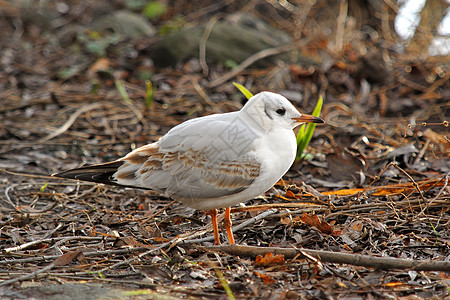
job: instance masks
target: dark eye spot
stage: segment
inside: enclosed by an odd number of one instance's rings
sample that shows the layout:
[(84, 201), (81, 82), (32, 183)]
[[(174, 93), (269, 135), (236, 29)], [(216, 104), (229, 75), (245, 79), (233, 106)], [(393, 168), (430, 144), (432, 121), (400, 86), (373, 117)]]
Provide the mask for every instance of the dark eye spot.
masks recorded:
[(283, 108), (279, 108), (281, 109), (277, 109), (276, 112), (278, 115), (283, 116), (285, 114), (286, 110)]

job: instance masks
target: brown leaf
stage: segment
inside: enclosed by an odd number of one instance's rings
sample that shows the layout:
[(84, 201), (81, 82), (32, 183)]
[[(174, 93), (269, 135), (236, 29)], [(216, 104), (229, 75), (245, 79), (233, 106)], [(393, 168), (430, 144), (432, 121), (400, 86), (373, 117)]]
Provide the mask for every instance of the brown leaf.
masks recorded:
[(388, 109), (389, 102), (388, 98), (386, 94), (386, 89), (384, 88), (382, 88), (378, 95), (379, 97), (380, 102), (379, 107), (380, 107), (379, 110), (380, 116), (385, 116), (386, 113)]
[(280, 222), (280, 223), (284, 225), (288, 225), (292, 223), (291, 219), (288, 217), (281, 217)]
[(263, 274), (255, 271), (254, 274), (263, 279), (264, 283), (266, 284), (270, 284), (275, 283), (275, 280), (268, 275)]
[(354, 251), (346, 244), (343, 244), (344, 247), (347, 251), (352, 252)]
[(274, 195), (275, 198), (278, 198), (285, 201), (291, 201), (291, 200), (281, 195)]
[(305, 223), (311, 226), (313, 226), (320, 230), (322, 232), (327, 234), (331, 234), (333, 233), (333, 229), (331, 225), (330, 225), (325, 221), (320, 221), (320, 220), (317, 215), (308, 215), (307, 213), (303, 213), (301, 220)]
[(284, 255), (281, 254), (273, 256), (273, 254), (271, 253), (266, 253), (264, 257), (258, 255), (255, 260), (255, 266), (261, 266), (265, 267), (271, 265), (276, 265), (283, 264), (285, 260), (284, 259)]
[(173, 218), (171, 221), (172, 224), (177, 225), (181, 224), (184, 220), (184, 218), (180, 217), (176, 216), (178, 217)]
[(315, 70), (313, 67), (306, 69), (299, 65), (291, 65), (290, 68), (290, 70), (293, 76), (296, 77), (308, 77), (314, 74)]
[(359, 221), (354, 222), (351, 226), (351, 228), (352, 228), (356, 231), (362, 231), (364, 223), (363, 225), (363, 222)]
[(447, 138), (444, 134), (440, 134), (428, 128), (422, 134), (434, 144), (441, 148), (441, 151), (448, 153), (448, 152), (450, 148), (450, 143), (449, 143)]
[(296, 198), (295, 194), (291, 191), (289, 190), (287, 190), (286, 193), (286, 197), (291, 198)]
[(89, 68), (88, 73), (92, 73), (92, 74), (96, 73), (100, 71), (106, 71), (110, 68), (111, 64), (111, 62), (109, 59), (105, 58), (100, 58)]
[(78, 250), (79, 251), (70, 251), (57, 258), (53, 263), (56, 266), (63, 266), (68, 264), (71, 262), (81, 254), (83, 252)]
[(398, 281), (396, 282), (390, 282), (385, 284), (381, 284), (387, 287), (394, 287), (406, 285), (402, 282), (398, 282)]
[(119, 239), (127, 245), (133, 247), (145, 247), (149, 249), (151, 249), (155, 248), (154, 246), (142, 243), (138, 241), (133, 237), (131, 236), (127, 236)]
[[(345, 189), (334, 191), (326, 192), (322, 192), (323, 195), (331, 195), (342, 196), (355, 195), (362, 192), (372, 191), (371, 196), (378, 196), (397, 195), (409, 191), (416, 189), (412, 183), (401, 183), (399, 184), (394, 184), (382, 186), (378, 186), (367, 188)], [(439, 187), (444, 185), (444, 181), (440, 179), (430, 179), (426, 180), (417, 182), (418, 186), (423, 190), (425, 190), (434, 187)]]

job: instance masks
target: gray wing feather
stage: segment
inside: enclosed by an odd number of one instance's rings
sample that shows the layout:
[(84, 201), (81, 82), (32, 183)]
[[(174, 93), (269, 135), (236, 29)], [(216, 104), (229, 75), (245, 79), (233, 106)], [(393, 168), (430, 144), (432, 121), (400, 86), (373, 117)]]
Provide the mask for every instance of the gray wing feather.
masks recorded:
[(157, 142), (137, 149), (122, 159), (125, 163), (114, 176), (119, 184), (129, 185), (162, 190), (169, 196), (198, 199), (220, 197), (235, 194), (250, 186), (259, 174), (261, 164), (257, 159), (254, 149), (254, 141), (257, 135), (248, 128), (236, 121), (237, 115), (227, 114), (221, 118), (216, 115), (214, 119), (207, 117), (199, 118), (181, 124), (174, 128)]

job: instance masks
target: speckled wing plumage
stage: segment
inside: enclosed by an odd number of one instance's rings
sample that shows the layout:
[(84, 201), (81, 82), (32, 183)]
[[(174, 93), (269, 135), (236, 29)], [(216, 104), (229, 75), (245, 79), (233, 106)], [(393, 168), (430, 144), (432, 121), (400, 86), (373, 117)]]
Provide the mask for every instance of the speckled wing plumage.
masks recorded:
[(236, 124), (236, 114), (217, 115), (213, 118), (205, 117), (194, 119), (176, 126), (157, 142), (147, 145), (135, 150), (120, 160), (125, 162), (114, 176), (117, 183), (129, 186), (146, 187), (165, 191), (166, 195), (181, 198), (193, 198), (197, 199), (221, 197), (238, 193), (252, 184), (259, 174), (261, 164), (256, 157), (253, 138), (247, 134), (256, 134), (238, 122)]
[(217, 198), (231, 195), (241, 192), (251, 185), (260, 174), (261, 163), (256, 155), (254, 141), (258, 134), (239, 121), (237, 112), (213, 116), (215, 118), (204, 117), (191, 120), (176, 126), (157, 142), (138, 148), (122, 158), (114, 162), (84, 167), (60, 173), (54, 176), (91, 181), (102, 183), (164, 191), (167, 196), (192, 199)]

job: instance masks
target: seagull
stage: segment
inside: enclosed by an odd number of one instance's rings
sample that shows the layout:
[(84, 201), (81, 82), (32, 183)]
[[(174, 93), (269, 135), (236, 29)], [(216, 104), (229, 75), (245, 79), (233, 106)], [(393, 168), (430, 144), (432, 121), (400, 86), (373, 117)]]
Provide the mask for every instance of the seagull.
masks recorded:
[(229, 244), (235, 243), (231, 225), (230, 206), (249, 200), (262, 194), (274, 186), (289, 169), (295, 160), (297, 148), (296, 138), (293, 129), (304, 123), (325, 123), (321, 118), (301, 113), (284, 97), (276, 93), (264, 91), (250, 98), (240, 111), (210, 115), (189, 120), (174, 127), (156, 142), (138, 148), (116, 161), (77, 168), (58, 173), (53, 176), (127, 187), (157, 190), (191, 208), (207, 211), (212, 220), (215, 246), (220, 244), (220, 240), (217, 219), (217, 208), (226, 208), (224, 222)]

